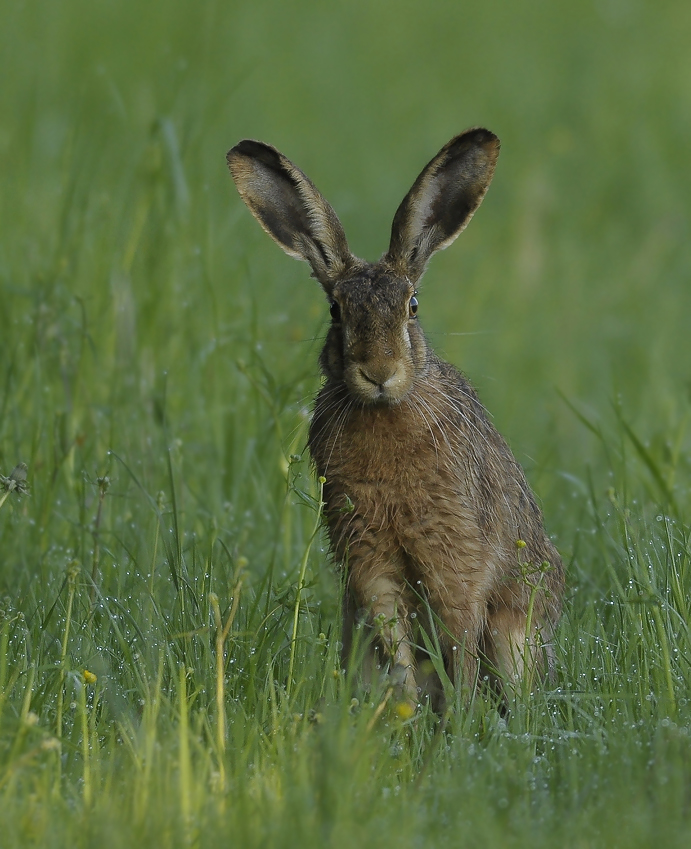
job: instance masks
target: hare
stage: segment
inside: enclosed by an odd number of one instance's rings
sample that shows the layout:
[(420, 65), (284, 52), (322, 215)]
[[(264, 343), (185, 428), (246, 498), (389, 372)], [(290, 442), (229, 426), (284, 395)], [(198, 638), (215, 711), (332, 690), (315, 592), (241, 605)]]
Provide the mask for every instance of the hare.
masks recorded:
[(316, 400), (307, 443), (318, 474), (324, 478), (325, 513), (333, 555), (347, 569), (344, 608), (344, 646), (349, 653), (348, 631), (362, 614), (373, 628), (376, 655), (391, 671), (405, 703), (414, 707), (420, 700), (416, 625), (433, 620), (449, 678), (468, 695), (475, 691), (481, 666), (502, 687), (505, 696), (551, 667), (550, 639), (560, 612), (563, 583), (562, 561), (543, 527), (542, 515), (522, 470), (465, 377), (431, 351), (418, 321), (417, 285), (432, 254), (452, 243), (471, 219), (488, 189), (499, 153), (499, 139), (485, 128), (472, 128), (451, 139), (421, 172), (394, 215), (389, 250), (373, 264), (351, 254), (342, 225), (333, 209), (307, 177), (273, 146), (246, 139), (228, 151), (227, 162), (241, 197), (262, 227), (289, 256), (308, 261), (330, 304), (331, 323), (320, 359), (324, 382)]

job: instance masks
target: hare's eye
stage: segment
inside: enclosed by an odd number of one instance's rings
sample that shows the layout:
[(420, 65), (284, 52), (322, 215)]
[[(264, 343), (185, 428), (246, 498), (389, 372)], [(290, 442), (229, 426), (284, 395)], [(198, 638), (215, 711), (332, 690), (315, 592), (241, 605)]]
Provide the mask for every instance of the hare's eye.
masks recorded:
[(331, 317), (334, 322), (339, 322), (341, 317), (340, 306), (336, 301), (333, 301), (330, 306), (330, 313)]
[(410, 300), (409, 305), (409, 313), (411, 317), (416, 315), (418, 310), (418, 303), (417, 299), (414, 295)]

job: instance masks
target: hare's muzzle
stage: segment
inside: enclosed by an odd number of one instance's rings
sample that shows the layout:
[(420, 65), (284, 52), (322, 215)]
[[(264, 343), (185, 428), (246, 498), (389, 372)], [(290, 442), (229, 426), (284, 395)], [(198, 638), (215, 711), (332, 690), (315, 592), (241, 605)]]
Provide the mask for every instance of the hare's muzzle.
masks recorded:
[(408, 391), (410, 387), (410, 379), (404, 366), (399, 362), (373, 362), (371, 363), (354, 363), (346, 369), (344, 376), (350, 391), (365, 403), (394, 404), (399, 403)]

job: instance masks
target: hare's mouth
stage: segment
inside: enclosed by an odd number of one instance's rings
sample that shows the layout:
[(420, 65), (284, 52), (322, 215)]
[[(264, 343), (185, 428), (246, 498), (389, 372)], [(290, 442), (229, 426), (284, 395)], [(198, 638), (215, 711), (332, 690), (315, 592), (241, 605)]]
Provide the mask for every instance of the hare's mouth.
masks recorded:
[(367, 404), (394, 405), (399, 404), (410, 389), (410, 379), (406, 369), (400, 364), (385, 369), (370, 367), (360, 364), (354, 364), (344, 372), (345, 381), (351, 393)]

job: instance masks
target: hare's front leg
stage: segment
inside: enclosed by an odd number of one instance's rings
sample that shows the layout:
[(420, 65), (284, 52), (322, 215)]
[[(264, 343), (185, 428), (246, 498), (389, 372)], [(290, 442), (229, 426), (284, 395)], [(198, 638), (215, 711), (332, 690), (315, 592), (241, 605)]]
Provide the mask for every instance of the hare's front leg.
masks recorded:
[(440, 641), (444, 649), (449, 676), (455, 685), (462, 688), (466, 697), (470, 696), (476, 685), (479, 667), (479, 645), (485, 619), (484, 582), (481, 571), (469, 561), (463, 563), (422, 569), (426, 589), (431, 608), (440, 621)]
[(353, 599), (356, 607), (365, 608), (375, 631), (377, 643), (391, 663), (396, 686), (401, 688), (405, 699), (417, 704), (418, 696), (408, 608), (408, 592), (404, 577), (404, 566), (401, 555), (394, 550), (378, 551), (367, 546), (365, 550), (358, 546), (359, 551), (351, 549), (349, 553), (349, 570), (348, 591), (353, 598), (346, 601), (344, 621), (344, 629), (354, 622)]

